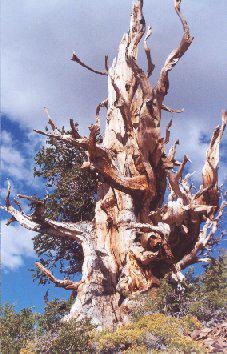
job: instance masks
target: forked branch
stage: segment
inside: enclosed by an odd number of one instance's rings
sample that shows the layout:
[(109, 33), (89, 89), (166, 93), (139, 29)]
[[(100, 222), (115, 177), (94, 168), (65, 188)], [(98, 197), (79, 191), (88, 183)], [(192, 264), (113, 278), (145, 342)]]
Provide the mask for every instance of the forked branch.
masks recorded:
[[(11, 214), (12, 217), (8, 220), (7, 225), (13, 222), (17, 221), (22, 226), (28, 229), (42, 234), (46, 234), (54, 237), (58, 237), (66, 239), (70, 239), (78, 241), (79, 243), (83, 243), (85, 241), (87, 234), (90, 234), (92, 230), (92, 223), (86, 222), (71, 223), (69, 222), (61, 222), (55, 221), (45, 217), (43, 207), (44, 209), (44, 203), (38, 199), (38, 203), (36, 198), (23, 195), (18, 195), (18, 197), (27, 199), (38, 204), (35, 205), (35, 212), (30, 215), (26, 215), (23, 211), (12, 206), (10, 199), (10, 184), (9, 182), (7, 195), (5, 200), (6, 204), (5, 206), (0, 206), (0, 208)], [(42, 212), (40, 212), (40, 204), (42, 208)]]
[[(84, 148), (88, 153), (88, 157), (89, 161), (84, 163), (82, 167), (87, 168), (92, 168), (98, 172), (98, 177), (104, 178), (110, 185), (117, 189), (130, 193), (139, 192), (143, 192), (149, 189), (149, 187), (146, 175), (140, 175), (132, 177), (128, 177), (122, 176), (118, 170), (113, 166), (112, 162), (112, 158), (108, 150), (104, 148), (99, 144), (97, 144), (96, 138), (100, 128), (99, 123), (99, 119), (96, 118), (96, 124), (90, 125), (90, 134), (88, 138), (82, 137), (78, 138), (74, 138), (72, 134), (64, 134), (59, 131), (55, 129), (55, 131), (50, 133), (50, 132), (35, 130), (38, 133), (49, 137), (54, 138), (63, 143), (73, 146), (79, 146)], [(104, 100), (100, 105), (104, 106), (107, 104)]]
[(180, 182), (182, 178), (185, 166), (188, 161), (190, 161), (187, 155), (185, 155), (183, 160), (179, 167), (178, 171), (176, 173), (172, 172), (169, 172), (167, 173), (170, 185), (172, 189), (176, 196), (177, 196), (187, 200), (187, 194), (183, 193), (183, 192), (180, 187)]
[(213, 220), (207, 219), (201, 231), (200, 232), (198, 239), (192, 251), (188, 254), (183, 257), (176, 265), (176, 271), (180, 271), (184, 269), (188, 266), (195, 263), (200, 260), (200, 254), (205, 250), (206, 250), (209, 245), (209, 244), (213, 242), (217, 231), (220, 220), (223, 214), (224, 209), (227, 204), (226, 202), (223, 202), (219, 210), (217, 215)]

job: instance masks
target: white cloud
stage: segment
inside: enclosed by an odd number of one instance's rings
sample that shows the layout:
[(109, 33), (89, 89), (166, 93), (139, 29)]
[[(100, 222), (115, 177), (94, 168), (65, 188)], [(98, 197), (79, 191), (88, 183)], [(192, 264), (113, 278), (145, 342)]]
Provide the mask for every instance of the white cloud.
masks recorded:
[(2, 172), (3, 172), (13, 177), (17, 178), (22, 179), (24, 174), (22, 170), (26, 169), (25, 165), (25, 161), (20, 152), (14, 148), (13, 148), (12, 144), (7, 146), (2, 146), (1, 151), (1, 157), (2, 165), (1, 163)]
[[(94, 67), (102, 68), (104, 54), (109, 54), (110, 60), (116, 55), (118, 44), (123, 32), (127, 30), (131, 5), (131, 1), (109, 0), (102, 2), (69, 0), (65, 2), (58, 0), (36, 2), (35, 0), (16, 0), (12, 1), (2, 0), (2, 25), (4, 34), (2, 42), (2, 99), (3, 111), (27, 127), (43, 129), (47, 121), (42, 107), (47, 106), (58, 125), (67, 124), (72, 115), (80, 124), (81, 133), (84, 134), (88, 125), (93, 121), (96, 104), (107, 96), (107, 80), (90, 73), (68, 59), (74, 49), (79, 56)], [(184, 107), (186, 111), (174, 119), (173, 135), (180, 139), (181, 144), (178, 150), (189, 155), (192, 160), (190, 170), (197, 171), (195, 178), (199, 179), (205, 158), (206, 145), (200, 143), (200, 137), (203, 132), (210, 136), (216, 123), (220, 121), (220, 112), (225, 101), (225, 82), (223, 71), (225, 64), (223, 53), (223, 46), (226, 36), (224, 32), (224, 10), (227, 1), (212, 2), (192, 0), (191, 4), (184, 3), (182, 8), (190, 24), (192, 34), (195, 36), (192, 46), (170, 74), (170, 88), (166, 104), (178, 108)], [(179, 41), (182, 34), (182, 29), (173, 9), (172, 2), (159, 2), (152, 0), (145, 2), (144, 8), (147, 24), (152, 24), (153, 32), (151, 43), (153, 60), (157, 67), (151, 80), (154, 84), (160, 69), (166, 57)], [(31, 183), (32, 177), (30, 162), (23, 163), (23, 156), (18, 156), (18, 152), (13, 149), (11, 159), (18, 160), (12, 163), (3, 160), (3, 167), (8, 175)], [(31, 144), (40, 138), (34, 134), (24, 146), (31, 155), (35, 148)], [(141, 65), (145, 66), (144, 53), (141, 49)], [(2, 139), (10, 144), (10, 137), (4, 134)], [(215, 43), (210, 44), (210, 27)], [(5, 151), (8, 159), (9, 152)]]
[[(2, 101), (3, 111), (27, 126), (41, 128), (45, 125), (46, 119), (42, 112), (43, 106), (47, 106), (59, 125), (67, 123), (69, 116), (74, 115), (84, 130), (94, 118), (95, 108), (97, 103), (105, 98), (107, 89), (106, 80), (88, 72), (69, 60), (73, 50), (76, 50), (81, 58), (95, 67), (102, 68), (104, 55), (109, 53), (110, 61), (116, 54), (118, 44), (123, 32), (127, 31), (130, 11), (131, 1), (111, 0), (102, 1), (48, 0), (37, 1), (31, 0), (2, 0), (2, 27), (3, 31), (2, 42)], [(177, 103), (184, 106), (187, 111), (201, 115), (204, 111), (203, 126), (208, 125), (211, 129), (212, 122), (217, 119), (225, 99), (225, 82), (223, 71), (225, 64), (225, 59), (223, 55), (223, 45), (226, 39), (224, 10), (226, 5), (226, 0), (210, 1), (208, 5), (206, 0), (197, 1), (193, 0), (183, 4), (183, 10), (190, 24), (192, 33), (195, 37), (193, 45), (170, 75), (170, 98), (173, 105)], [(171, 50), (176, 46), (182, 35), (182, 29), (174, 11), (171, 1), (161, 1), (151, 0), (145, 2), (144, 11), (147, 20), (147, 24), (151, 24), (154, 32), (151, 42), (152, 54), (156, 67), (153, 82), (157, 77), (160, 67)], [(212, 38), (216, 38), (211, 47), (211, 32), (212, 27)], [(141, 64), (145, 65), (144, 58)]]
[[(171, 129), (170, 142), (167, 147), (170, 148), (175, 140), (179, 139), (180, 144), (177, 148), (176, 158), (181, 161), (184, 155), (188, 155), (191, 161), (192, 162), (187, 164), (187, 167), (190, 173), (195, 172), (193, 175), (192, 180), (198, 183), (202, 183), (202, 169), (204, 165), (206, 158), (206, 151), (209, 145), (209, 142), (215, 128), (214, 122), (212, 128), (208, 125), (204, 125), (204, 119), (193, 119), (190, 114), (183, 113), (180, 115), (175, 115), (173, 119), (173, 123)], [(219, 184), (223, 183), (225, 179), (224, 167), (221, 160), (219, 172)], [(167, 114), (165, 114), (165, 118), (162, 122), (162, 134), (165, 135), (165, 127), (170, 119), (169, 115), (167, 121)], [(201, 137), (206, 136), (206, 141), (202, 141)], [(223, 142), (225, 142), (227, 138), (223, 137)], [(224, 150), (221, 145), (221, 152)], [(220, 159), (222, 156), (220, 153)]]
[(24, 258), (27, 257), (34, 258), (35, 254), (33, 250), (33, 246), (32, 237), (36, 234), (33, 232), (25, 229), (18, 224), (7, 226), (5, 224), (7, 220), (3, 220), (1, 230), (1, 262), (3, 269), (13, 270), (23, 265)]
[(1, 141), (3, 145), (10, 144), (12, 143), (12, 135), (8, 132), (4, 130), (1, 132)]
[(33, 187), (38, 187), (40, 182), (36, 179), (34, 179), (32, 168), (33, 168), (33, 157), (36, 145), (41, 141), (40, 138), (35, 136), (33, 132), (28, 134), (29, 142), (21, 143), (21, 148), (20, 152), (16, 146), (15, 148), (14, 140), (16, 137), (13, 139), (11, 134), (3, 129), (2, 134), (1, 161), (1, 171), (5, 178), (8, 178), (13, 181), (14, 180), (22, 181), (26, 184), (29, 185), (33, 184)]

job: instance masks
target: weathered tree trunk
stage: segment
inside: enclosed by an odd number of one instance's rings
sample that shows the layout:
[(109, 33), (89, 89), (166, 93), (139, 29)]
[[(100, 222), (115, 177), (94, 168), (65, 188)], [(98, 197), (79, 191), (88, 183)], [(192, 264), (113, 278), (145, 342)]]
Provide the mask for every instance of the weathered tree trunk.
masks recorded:
[[(81, 137), (71, 120), (72, 134), (63, 134), (48, 117), (53, 132), (37, 132), (57, 139), (67, 145), (84, 147), (88, 153), (88, 161), (84, 163), (83, 168), (95, 169), (100, 180), (94, 221), (90, 223), (60, 223), (43, 218), (42, 201), (32, 199), (38, 205), (32, 216), (26, 216), (11, 206), (9, 199), (10, 189), (6, 201), (6, 210), (12, 214), (10, 222), (17, 220), (27, 228), (59, 237), (68, 237), (81, 243), (84, 254), (84, 261), (81, 281), (76, 283), (68, 280), (58, 280), (39, 263), (35, 264), (57, 285), (77, 292), (76, 300), (67, 319), (75, 317), (81, 319), (87, 316), (100, 327), (111, 326), (127, 321), (127, 296), (135, 292), (147, 291), (159, 285), (161, 278), (170, 271), (176, 280), (182, 280), (181, 270), (187, 266), (200, 260), (200, 254), (215, 241), (214, 237), (223, 208), (219, 206), (219, 196), (217, 177), (219, 143), (226, 124), (226, 113), (223, 114), (223, 122), (221, 127), (217, 127), (212, 138), (203, 172), (203, 184), (198, 192), (193, 194), (188, 181), (189, 175), (183, 177), (184, 166), (189, 161), (186, 155), (182, 163), (175, 160), (176, 141), (169, 153), (165, 154), (165, 146), (169, 141), (171, 121), (166, 130), (166, 136), (162, 138), (160, 132), (161, 111), (165, 110), (174, 113), (181, 112), (165, 106), (163, 102), (169, 87), (169, 73), (194, 40), (190, 35), (188, 26), (180, 10), (180, 0), (175, 0), (175, 9), (183, 26), (183, 37), (179, 45), (168, 57), (162, 69), (156, 85), (152, 87), (148, 79), (154, 68), (146, 39), (152, 34), (149, 27), (145, 36), (146, 26), (142, 11), (143, 0), (134, 3), (129, 32), (121, 39), (118, 55), (109, 69), (107, 59), (105, 61), (106, 71), (94, 70), (82, 62), (74, 52), (72, 59), (89, 70), (102, 75), (108, 75), (108, 98), (97, 107), (96, 123), (90, 127), (90, 134), (88, 138)], [(137, 61), (138, 45), (145, 34), (144, 47), (148, 65), (147, 74), (140, 68)], [(102, 144), (98, 139), (100, 132), (99, 112), (101, 107), (107, 107), (107, 115), (105, 133)], [(168, 201), (164, 202), (167, 185), (169, 189)], [(177, 171), (172, 171), (175, 166), (179, 166)], [(205, 222), (201, 231), (200, 224)]]

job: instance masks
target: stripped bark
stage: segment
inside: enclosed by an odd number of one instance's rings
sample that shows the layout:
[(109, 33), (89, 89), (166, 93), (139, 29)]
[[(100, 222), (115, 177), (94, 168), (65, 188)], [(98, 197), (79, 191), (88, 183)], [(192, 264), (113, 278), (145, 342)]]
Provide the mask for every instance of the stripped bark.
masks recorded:
[[(219, 208), (218, 171), (219, 159), (219, 146), (226, 124), (227, 113), (223, 113), (223, 124), (216, 128), (207, 152), (207, 157), (203, 170), (203, 183), (199, 191), (193, 191), (189, 183), (189, 175), (184, 176), (185, 165), (190, 160), (186, 155), (181, 163), (175, 159), (177, 140), (167, 154), (165, 148), (170, 139), (170, 129), (172, 121), (167, 125), (165, 138), (161, 137), (160, 126), (162, 110), (173, 113), (183, 112), (167, 107), (163, 102), (169, 87), (169, 73), (190, 46), (193, 39), (190, 34), (188, 25), (180, 9), (181, 0), (175, 0), (175, 9), (183, 27), (183, 36), (179, 45), (169, 56), (165, 62), (156, 85), (152, 86), (149, 80), (154, 68), (147, 40), (151, 33), (150, 27), (144, 39), (144, 47), (147, 60), (147, 75), (139, 65), (137, 58), (139, 44), (145, 34), (146, 25), (142, 10), (144, 1), (140, 0), (134, 4), (128, 33), (124, 34), (120, 43), (118, 55), (109, 69), (107, 56), (105, 60), (105, 71), (98, 71), (83, 63), (74, 52), (72, 59), (90, 71), (103, 75), (108, 75), (108, 98), (97, 106), (95, 123), (89, 127), (90, 133), (88, 137), (83, 137), (79, 134), (78, 125), (70, 120), (71, 132), (67, 134), (58, 129), (46, 109), (51, 130), (35, 132), (52, 138), (67, 146), (85, 148), (88, 158), (81, 167), (95, 170), (100, 180), (94, 221), (90, 223), (67, 223), (54, 221), (45, 217), (45, 201), (18, 194), (34, 204), (34, 213), (26, 216), (16, 201), (17, 209), (11, 205), (9, 188), (4, 209), (12, 215), (10, 222), (17, 221), (28, 229), (56, 237), (62, 237), (76, 240), (82, 245), (84, 258), (81, 281), (75, 283), (68, 280), (58, 280), (40, 263), (36, 264), (46, 276), (58, 286), (77, 291), (76, 301), (66, 319), (90, 317), (99, 327), (114, 326), (128, 320), (127, 305), (129, 295), (135, 292), (148, 291), (152, 288), (159, 286), (161, 278), (168, 272), (172, 272), (177, 280), (182, 278), (180, 271), (186, 266), (201, 259), (205, 250), (214, 240), (223, 207)], [(106, 130), (100, 143), (100, 119), (99, 114), (102, 107), (107, 108)], [(164, 197), (168, 186), (169, 190), (168, 200), (164, 204)], [(178, 165), (178, 171), (173, 170)]]

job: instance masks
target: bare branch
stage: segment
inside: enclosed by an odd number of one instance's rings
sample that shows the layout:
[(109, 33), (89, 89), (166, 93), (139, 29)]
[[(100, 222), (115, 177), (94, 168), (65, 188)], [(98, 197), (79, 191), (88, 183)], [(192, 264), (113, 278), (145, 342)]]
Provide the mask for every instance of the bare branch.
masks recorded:
[(11, 183), (10, 185), (9, 179), (7, 182), (8, 186), (6, 198), (5, 199), (6, 207), (10, 207), (11, 206), (10, 199), (11, 187)]
[(12, 223), (16, 221), (16, 218), (14, 217), (12, 217), (8, 219), (5, 225), (8, 226)]
[(108, 99), (103, 100), (101, 103), (100, 103), (97, 105), (96, 110), (96, 124), (97, 122), (100, 126), (100, 118), (99, 116), (101, 108), (106, 107), (104, 108), (108, 108)]
[(39, 262), (35, 262), (35, 264), (40, 270), (43, 274), (47, 276), (49, 280), (53, 282), (56, 286), (56, 287), (60, 287), (65, 289), (68, 290), (77, 290), (79, 286), (83, 283), (83, 281), (75, 282), (72, 281), (67, 279), (61, 280), (58, 279), (54, 277), (54, 276), (51, 272), (51, 271), (46, 268)]
[(74, 139), (80, 139), (81, 137), (78, 131), (78, 124), (76, 123), (74, 123), (73, 119), (70, 119), (70, 124), (72, 131), (72, 135)]
[(181, 144), (179, 143), (179, 139), (177, 139), (174, 143), (174, 144), (170, 149), (168, 153), (168, 158), (171, 160), (173, 160), (175, 157), (177, 145)]
[(71, 145), (71, 146), (82, 147), (86, 149), (88, 145), (88, 139), (84, 137), (83, 137), (76, 139), (70, 134), (63, 134), (58, 131), (55, 131), (52, 133), (47, 132), (34, 129), (35, 132), (41, 135), (48, 136), (46, 137), (53, 138), (62, 142), (63, 143)]
[(163, 104), (162, 103), (161, 108), (162, 110), (172, 113), (181, 113), (185, 110), (183, 109), (174, 109), (167, 106)]
[(154, 71), (155, 66), (152, 61), (150, 48), (148, 46), (147, 42), (148, 38), (152, 35), (152, 30), (150, 26), (149, 26), (147, 30), (146, 37), (145, 35), (144, 42), (144, 48), (147, 59), (147, 76), (148, 78), (152, 75), (153, 69)]
[(143, 95), (143, 99), (147, 101), (151, 101), (153, 96), (153, 90), (150, 82), (147, 76), (144, 72), (139, 66), (136, 62), (135, 58), (132, 56), (128, 56), (127, 55), (126, 60), (129, 66), (133, 71), (135, 76), (139, 82)]
[(130, 25), (129, 35), (130, 39), (128, 50), (129, 55), (135, 57), (136, 53), (137, 47), (146, 31), (146, 25), (142, 10), (143, 8), (143, 0), (138, 0), (133, 6), (133, 10)]
[(156, 93), (158, 101), (162, 103), (164, 96), (168, 93), (169, 85), (169, 81), (168, 74), (188, 49), (191, 44), (193, 40), (193, 36), (192, 38), (189, 31), (189, 27), (183, 15), (180, 10), (180, 6), (181, 0), (175, 0), (175, 8), (176, 12), (179, 17), (183, 27), (183, 31), (184, 31), (183, 37), (178, 47), (174, 50), (171, 53), (167, 59), (161, 71), (160, 76), (155, 89), (156, 89)]
[(100, 75), (107, 76), (108, 74), (108, 72), (106, 71), (102, 71), (96, 70), (87, 65), (79, 59), (76, 53), (74, 52), (73, 52), (71, 60), (76, 62), (83, 67), (92, 72)]
[(83, 167), (95, 169), (110, 185), (118, 189), (129, 193), (139, 191), (144, 191), (149, 189), (148, 183), (146, 175), (140, 175), (132, 177), (126, 177), (122, 176), (112, 164), (111, 156), (109, 156), (108, 150), (96, 144), (96, 137), (98, 133), (99, 127), (95, 124), (90, 127), (90, 133), (89, 138), (85, 138), (75, 139), (71, 135), (67, 134), (61, 134), (60, 132), (56, 132), (51, 133), (35, 130), (38, 133), (49, 137), (54, 138), (64, 143), (68, 144), (72, 146), (80, 146), (87, 150), (89, 155), (89, 162), (84, 165)]
[(180, 188), (180, 187), (179, 183), (182, 178), (183, 174), (184, 168), (187, 162), (190, 161), (187, 155), (185, 155), (182, 163), (181, 163), (179, 168), (177, 172), (176, 173), (172, 172), (169, 172), (167, 173), (170, 185), (176, 196), (183, 197), (184, 199), (185, 195)]
[(192, 251), (188, 254), (183, 257), (176, 265), (177, 272), (184, 269), (188, 266), (199, 261), (199, 253), (203, 251), (207, 247), (209, 243), (214, 237), (216, 232), (217, 232), (218, 226), (224, 210), (226, 203), (222, 203), (221, 207), (219, 209), (218, 214), (213, 220), (207, 219), (207, 220), (202, 229), (200, 232), (198, 239)]
[(166, 132), (165, 137), (164, 144), (168, 144), (169, 143), (170, 133), (170, 129), (172, 125), (172, 119), (171, 119), (166, 128)]
[(37, 204), (42, 204), (43, 206), (44, 202), (43, 201), (39, 199), (35, 196), (29, 196), (22, 194), (17, 194), (17, 197), (21, 199), (26, 199), (32, 203)]
[(212, 259), (207, 257), (200, 257), (202, 258), (197, 258), (197, 261), (195, 262), (200, 262), (209, 263), (213, 260)]
[(44, 111), (46, 114), (48, 118), (48, 123), (51, 127), (53, 131), (57, 130), (58, 132), (58, 129), (54, 121), (51, 116), (50, 117), (49, 111), (47, 107), (44, 107)]
[(208, 187), (212, 184), (216, 185), (217, 181), (217, 172), (219, 161), (219, 147), (223, 133), (225, 129), (227, 121), (227, 112), (222, 111), (222, 124), (221, 126), (217, 126), (213, 134), (211, 139), (210, 144), (207, 150), (207, 157), (206, 162), (203, 168), (203, 186), (204, 188)]
[(23, 208), (22, 210), (21, 203), (15, 198), (14, 197), (13, 201), (18, 207), (21, 212), (23, 213)]
[[(179, 140), (176, 140), (174, 143), (174, 144), (170, 149), (167, 156), (162, 158), (163, 164), (166, 169), (169, 169), (174, 167), (175, 166), (180, 166), (180, 162), (176, 161), (175, 157), (176, 151), (176, 146), (179, 145)], [(168, 136), (168, 131), (167, 134)], [(167, 128), (168, 130), (168, 127)]]
[(109, 61), (108, 55), (105, 55), (105, 67), (107, 74), (109, 70), (109, 65), (108, 61)]
[(10, 183), (8, 189), (6, 200), (6, 206), (0, 206), (0, 208), (8, 212), (12, 216), (7, 223), (8, 226), (12, 222), (17, 221), (22, 226), (30, 230), (44, 234), (50, 235), (54, 237), (66, 238), (70, 239), (75, 240), (81, 243), (85, 240), (87, 234), (91, 233), (92, 227), (92, 223), (86, 222), (71, 223), (67, 222), (60, 222), (45, 218), (43, 209), (44, 205), (43, 201), (36, 199), (38, 198), (30, 197), (25, 195), (19, 194), (18, 197), (26, 199), (36, 204), (35, 211), (33, 214), (29, 215), (24, 214), (22, 210), (18, 210), (11, 205), (9, 197), (10, 195)]
[(227, 112), (223, 111), (222, 114), (222, 126), (217, 126), (213, 134), (208, 148), (206, 154), (206, 161), (203, 168), (202, 172), (203, 182), (202, 186), (200, 186), (200, 191), (195, 195), (194, 199), (196, 199), (196, 203), (204, 205), (212, 205), (217, 208), (219, 204), (219, 199), (218, 178), (219, 156), (219, 148), (222, 136), (226, 126), (227, 120)]

